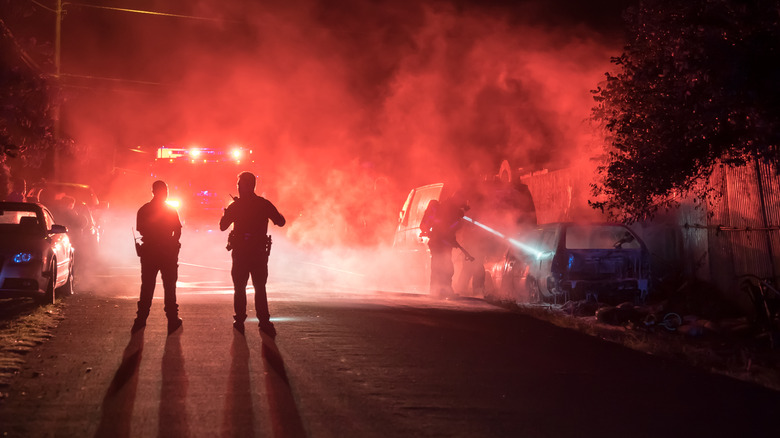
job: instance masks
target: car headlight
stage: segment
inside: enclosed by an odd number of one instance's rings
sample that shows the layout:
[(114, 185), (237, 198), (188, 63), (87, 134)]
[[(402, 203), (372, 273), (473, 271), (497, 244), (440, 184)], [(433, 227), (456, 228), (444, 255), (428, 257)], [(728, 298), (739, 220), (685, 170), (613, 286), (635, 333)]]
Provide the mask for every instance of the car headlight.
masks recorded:
[(22, 252), (15, 255), (14, 254), (13, 261), (15, 263), (27, 263), (33, 260), (35, 256), (31, 253), (26, 252)]

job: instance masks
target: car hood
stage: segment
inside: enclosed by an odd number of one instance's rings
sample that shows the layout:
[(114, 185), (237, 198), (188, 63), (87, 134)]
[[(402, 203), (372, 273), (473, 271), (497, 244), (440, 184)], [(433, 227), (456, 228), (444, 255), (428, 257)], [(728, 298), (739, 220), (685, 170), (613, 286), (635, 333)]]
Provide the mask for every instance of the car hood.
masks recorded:
[(2, 242), (0, 245), (0, 253), (5, 254), (14, 253), (23, 250), (30, 250), (42, 248), (49, 244), (49, 241), (43, 237), (36, 237), (28, 235), (22, 235), (16, 234), (14, 235), (4, 235), (0, 236)]

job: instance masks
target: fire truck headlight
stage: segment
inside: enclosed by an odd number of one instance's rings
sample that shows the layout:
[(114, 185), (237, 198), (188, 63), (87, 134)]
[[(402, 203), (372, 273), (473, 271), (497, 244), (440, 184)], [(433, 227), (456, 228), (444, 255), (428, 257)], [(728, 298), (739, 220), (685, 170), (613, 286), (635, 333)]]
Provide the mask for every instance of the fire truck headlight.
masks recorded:
[(231, 154), (234, 159), (239, 160), (242, 158), (243, 153), (241, 149), (236, 148), (231, 151)]

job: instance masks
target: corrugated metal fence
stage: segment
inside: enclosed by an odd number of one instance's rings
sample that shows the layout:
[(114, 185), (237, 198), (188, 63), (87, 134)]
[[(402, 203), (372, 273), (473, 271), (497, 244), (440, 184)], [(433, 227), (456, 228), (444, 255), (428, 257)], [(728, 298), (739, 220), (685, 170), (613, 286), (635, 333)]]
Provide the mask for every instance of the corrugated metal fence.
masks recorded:
[(777, 167), (766, 163), (754, 163), (744, 167), (729, 169), (719, 169), (713, 176), (710, 183), (712, 187), (722, 192), (722, 198), (709, 207), (706, 225), (710, 270), (710, 280), (726, 293), (736, 293), (737, 280), (741, 275), (752, 274), (764, 278), (773, 278), (776, 284), (780, 277), (780, 178), (777, 173)]

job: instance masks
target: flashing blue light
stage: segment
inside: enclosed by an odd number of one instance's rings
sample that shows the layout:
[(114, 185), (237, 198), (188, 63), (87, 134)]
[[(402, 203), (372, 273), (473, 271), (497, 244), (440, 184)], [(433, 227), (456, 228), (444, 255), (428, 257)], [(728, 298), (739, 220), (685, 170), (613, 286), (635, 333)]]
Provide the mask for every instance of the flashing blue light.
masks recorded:
[(570, 254), (568, 260), (568, 270), (571, 270), (575, 260), (575, 258), (574, 254)]
[(13, 258), (14, 263), (25, 263), (29, 262), (33, 259), (33, 255), (30, 253), (17, 253)]

